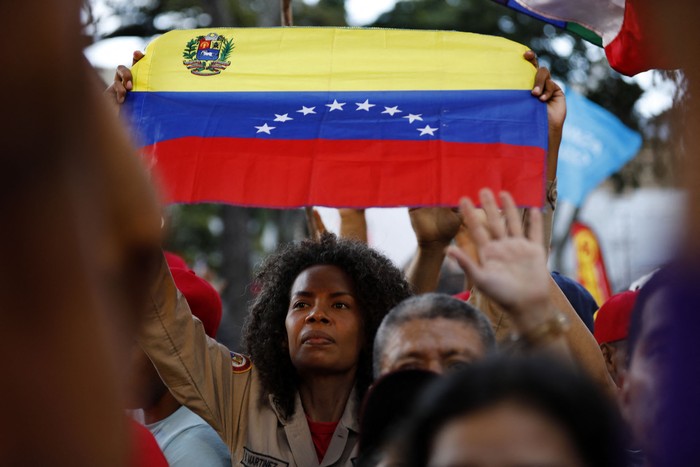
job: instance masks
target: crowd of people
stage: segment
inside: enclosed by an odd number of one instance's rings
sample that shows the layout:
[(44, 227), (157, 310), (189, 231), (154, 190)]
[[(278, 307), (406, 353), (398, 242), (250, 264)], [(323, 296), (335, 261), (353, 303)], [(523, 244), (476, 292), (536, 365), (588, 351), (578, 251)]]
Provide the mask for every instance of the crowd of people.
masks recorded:
[[(586, 295), (546, 267), (553, 209), (556, 205), (556, 160), (566, 112), (564, 96), (545, 68), (538, 68), (532, 95), (547, 106), (550, 126), (545, 209), (519, 209), (509, 194), (480, 190), (480, 200), (462, 199), (458, 208), (410, 209), (419, 250), (405, 272), (363, 241), (362, 222), (340, 229), (353, 235), (311, 232), (307, 240), (283, 245), (258, 266), (256, 294), (245, 323), (241, 353), (232, 352), (215, 340), (223, 309), (219, 294), (177, 254), (163, 250), (162, 211), (156, 191), (113, 111), (132, 87), (129, 68), (119, 67), (113, 84), (104, 91), (79, 53), (78, 1), (46, 4), (45, 25), (27, 38), (28, 44), (44, 44), (48, 65), (66, 73), (42, 81), (38, 62), (27, 61), (27, 78), (15, 79), (8, 100), (20, 125), (12, 137), (2, 136), (7, 154), (0, 201), (9, 223), (0, 246), (11, 269), (3, 268), (2, 303), (15, 313), (3, 313), (0, 346), (9, 358), (2, 390), (6, 427), (0, 435), (0, 462), (4, 465), (54, 465), (435, 466), (569, 466), (574, 467), (698, 465), (693, 442), (698, 433), (693, 307), (697, 300), (692, 244), (687, 245), (687, 255), (660, 268), (637, 290), (620, 292), (599, 307), (594, 320)], [(441, 266), (449, 255), (465, 274), (464, 294), (451, 295), (436, 291)], [(9, 32), (20, 38), (34, 12), (31, 5), (17, 4)], [(67, 95), (64, 89), (78, 85), (85, 92)], [(685, 376), (676, 371), (681, 361), (689, 366)], [(523, 57), (538, 67), (533, 52)]]
[[(150, 359), (148, 372), (159, 397), (140, 407), (171, 465), (189, 465), (188, 454), (210, 464), (275, 465), (571, 465), (592, 466), (641, 465), (646, 456), (619, 417), (625, 404), (647, 404), (634, 389), (631, 398), (618, 397), (625, 368), (620, 364), (629, 312), (621, 319), (612, 313), (618, 296), (602, 307), (600, 324), (594, 334), (590, 303), (563, 292), (566, 277), (550, 273), (546, 265), (552, 214), (556, 201), (556, 161), (565, 113), (564, 95), (545, 69), (539, 68), (532, 94), (548, 106), (550, 121), (548, 204), (544, 211), (518, 209), (509, 194), (481, 190), (478, 209), (470, 199), (464, 199), (459, 208), (416, 208), (409, 211), (419, 248), (405, 273), (367, 244), (363, 211), (344, 210), (340, 237), (326, 232), (319, 218), (308, 240), (283, 246), (261, 264), (255, 279), (257, 292), (246, 321), (243, 336), (244, 354), (233, 353), (219, 343), (190, 297), (193, 291), (177, 283), (184, 262), (171, 252), (161, 263), (160, 274), (154, 282), (151, 305), (137, 342)], [(465, 294), (455, 296), (436, 292), (441, 266), (448, 254), (466, 273)], [(105, 94), (112, 103), (122, 103), (132, 84), (129, 68), (120, 67)], [(201, 430), (197, 434), (175, 414), (185, 411)], [(523, 57), (538, 66), (530, 51)]]

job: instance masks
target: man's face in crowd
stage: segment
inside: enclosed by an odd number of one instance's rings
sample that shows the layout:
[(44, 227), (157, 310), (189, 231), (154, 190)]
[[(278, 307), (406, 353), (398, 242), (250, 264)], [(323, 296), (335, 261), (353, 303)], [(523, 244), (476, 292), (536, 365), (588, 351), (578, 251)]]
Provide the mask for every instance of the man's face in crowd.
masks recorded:
[(623, 339), (617, 341), (601, 344), (600, 348), (605, 360), (607, 368), (617, 387), (622, 387), (624, 382), (627, 357), (627, 339)]
[(440, 374), (460, 368), (484, 357), (487, 352), (481, 337), (475, 328), (461, 321), (442, 318), (434, 319), (413, 319), (394, 327), (389, 334), (386, 340), (379, 370), (380, 376), (395, 370), (410, 369), (421, 369), (433, 371)]

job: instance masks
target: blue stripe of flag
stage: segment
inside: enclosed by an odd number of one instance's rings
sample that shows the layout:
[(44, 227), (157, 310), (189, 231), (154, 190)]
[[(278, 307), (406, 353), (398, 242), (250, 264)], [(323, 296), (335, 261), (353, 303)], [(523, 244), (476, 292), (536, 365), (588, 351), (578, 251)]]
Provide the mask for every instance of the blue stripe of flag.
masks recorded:
[[(371, 91), (295, 92), (136, 92), (129, 93), (125, 108), (143, 147), (166, 140), (188, 136), (304, 140), (312, 139), (347, 140), (395, 140), (422, 141), (434, 139), (450, 142), (477, 143), (503, 143), (513, 145), (547, 147), (547, 123), (546, 106), (525, 90), (470, 90), (466, 91)], [(344, 104), (341, 110), (330, 110), (334, 101)], [(313, 113), (303, 113), (303, 108), (313, 108)]]

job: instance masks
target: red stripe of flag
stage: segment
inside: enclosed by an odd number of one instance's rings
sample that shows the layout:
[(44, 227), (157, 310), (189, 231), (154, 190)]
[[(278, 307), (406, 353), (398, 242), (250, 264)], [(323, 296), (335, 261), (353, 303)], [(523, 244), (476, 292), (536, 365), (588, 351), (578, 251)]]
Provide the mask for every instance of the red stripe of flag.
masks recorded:
[[(545, 166), (545, 152), (542, 148), (501, 144), (457, 143), (438, 141), (290, 140), (271, 140), (232, 138), (208, 138), (190, 137), (164, 141), (141, 149), (146, 158), (155, 158), (154, 171), (165, 191), (166, 202), (222, 202), (259, 207), (286, 208), (308, 206), (369, 207), (441, 205), (454, 206), (463, 195), (477, 199), (478, 190), (486, 186), (496, 191), (507, 188), (520, 206), (541, 206)], [(363, 183), (367, 179), (373, 180), (371, 184)]]

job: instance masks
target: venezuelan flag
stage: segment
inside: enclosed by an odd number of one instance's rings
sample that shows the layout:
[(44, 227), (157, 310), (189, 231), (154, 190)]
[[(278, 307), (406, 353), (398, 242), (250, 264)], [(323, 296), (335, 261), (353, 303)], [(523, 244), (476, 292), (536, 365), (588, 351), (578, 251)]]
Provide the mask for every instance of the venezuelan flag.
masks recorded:
[(344, 28), (217, 28), (171, 31), (155, 39), (145, 50), (145, 57), (133, 67), (134, 87), (125, 106), (144, 156), (151, 160), (169, 202), (225, 202), (239, 205), (282, 208), (306, 206), (363, 207), (454, 205), (462, 195), (475, 196), (481, 187), (510, 190), (520, 205), (541, 206), (547, 144), (547, 107), (530, 95), (536, 69), (522, 57), (526, 47), (501, 38), (459, 32)]

